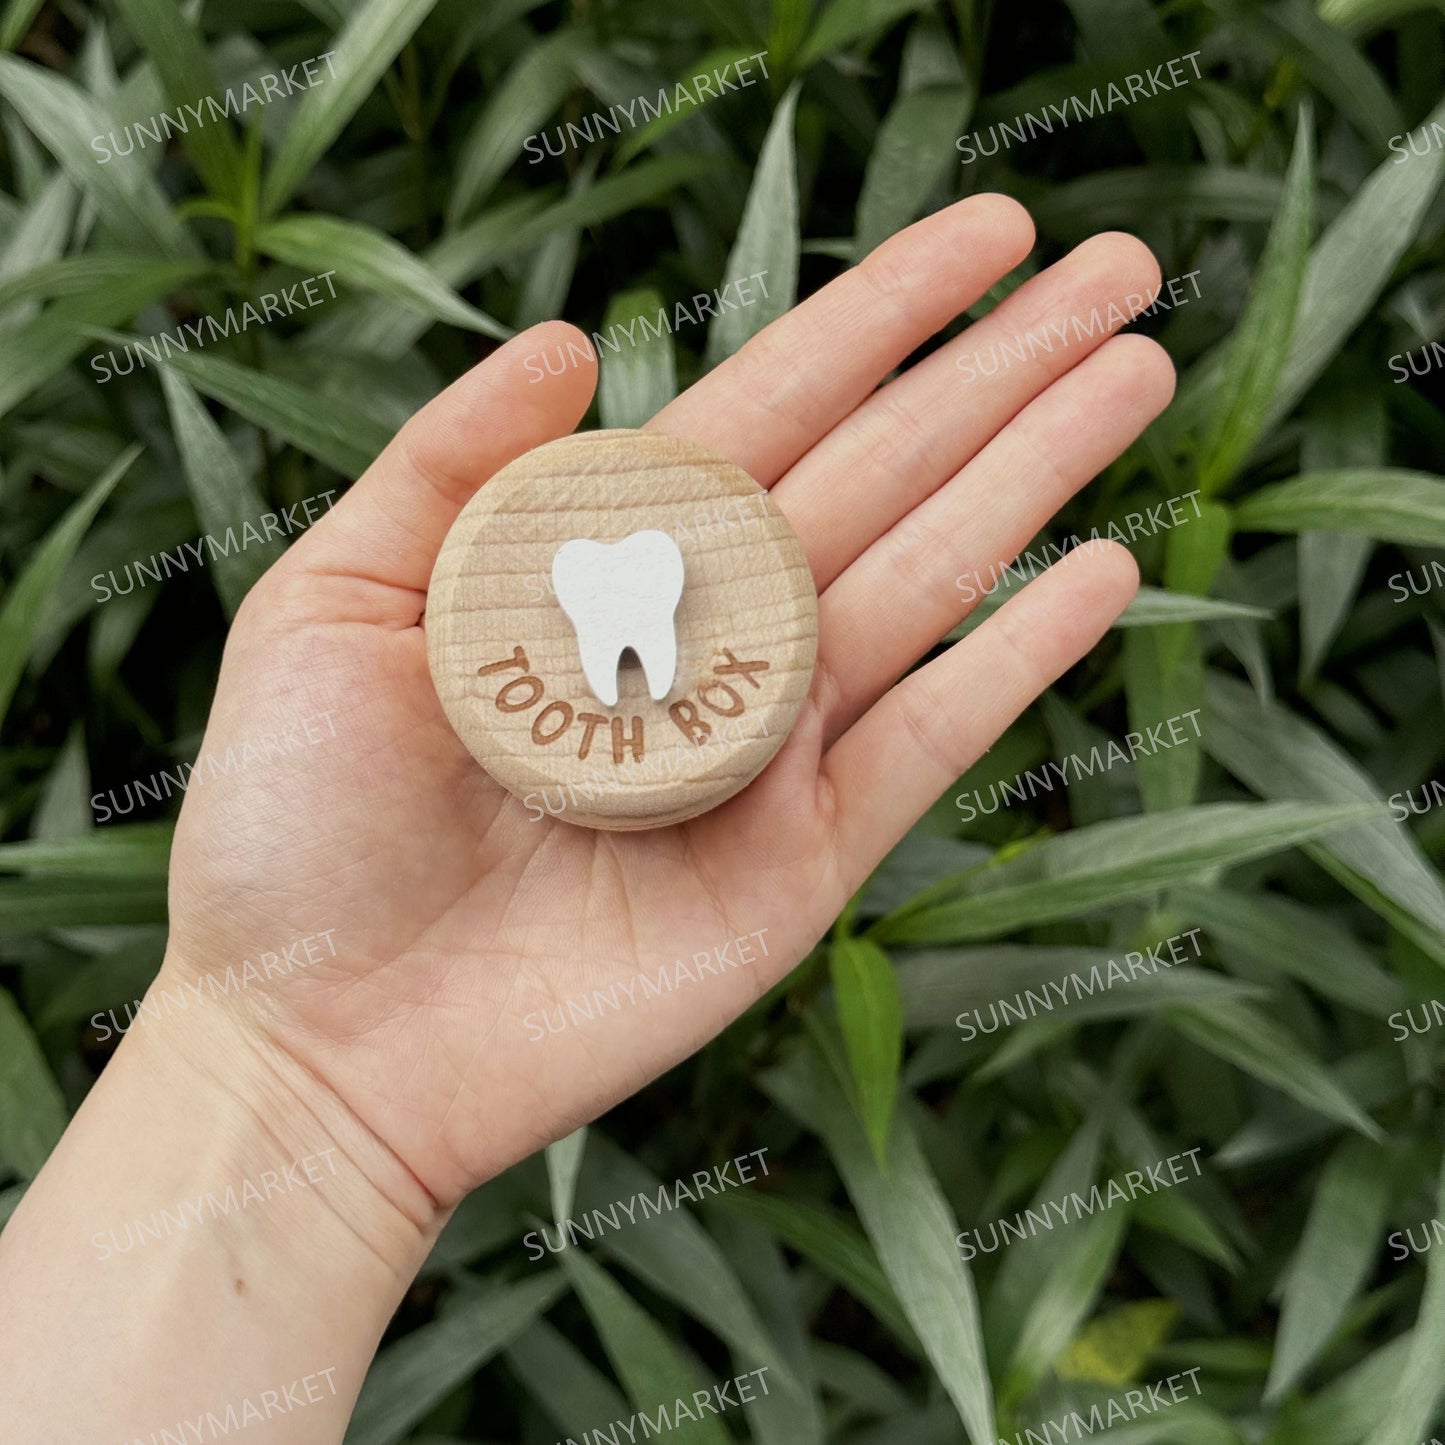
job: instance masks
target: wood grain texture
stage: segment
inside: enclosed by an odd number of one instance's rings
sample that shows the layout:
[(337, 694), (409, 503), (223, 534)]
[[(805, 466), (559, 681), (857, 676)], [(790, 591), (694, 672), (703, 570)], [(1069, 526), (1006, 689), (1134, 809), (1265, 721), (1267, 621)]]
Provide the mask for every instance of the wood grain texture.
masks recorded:
[[(581, 433), (538, 447), (501, 470), (469, 501), (445, 540), (431, 577), (425, 621), (430, 670), (447, 718), (472, 755), (538, 819), (551, 814), (574, 824), (620, 830), (660, 826), (698, 815), (736, 793), (766, 766), (788, 735), (811, 685), (817, 642), (817, 596), (801, 545), (771, 498), (742, 469), (691, 442), (638, 430)], [(671, 690), (658, 702), (650, 699), (640, 665), (629, 651), (618, 673), (618, 704), (608, 709), (594, 697), (583, 676), (575, 630), (552, 593), (552, 561), (561, 544), (578, 537), (612, 544), (652, 527), (672, 535), (683, 554), (685, 581), (675, 616), (679, 657)]]

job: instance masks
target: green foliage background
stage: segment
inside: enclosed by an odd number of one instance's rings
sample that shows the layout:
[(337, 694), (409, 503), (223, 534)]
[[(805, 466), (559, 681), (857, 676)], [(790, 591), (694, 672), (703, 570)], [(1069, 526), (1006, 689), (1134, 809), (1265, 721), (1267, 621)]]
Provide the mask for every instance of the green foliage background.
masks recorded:
[[(1117, 630), (972, 770), (959, 793), (1197, 707), (1203, 739), (969, 823), (944, 798), (793, 978), (693, 1060), (594, 1126), (483, 1188), (464, 1205), (392, 1327), (348, 1440), (555, 1441), (762, 1363), (776, 1383), (745, 1429), (768, 1444), (990, 1441), (1197, 1366), (1202, 1396), (1107, 1436), (1136, 1442), (1416, 1445), (1440, 1426), (1445, 1367), (1445, 1248), (1399, 1261), (1387, 1234), (1441, 1216), (1443, 1028), (1400, 1042), (1391, 1015), (1445, 996), (1445, 808), (1400, 822), (1383, 801), (1440, 773), (1445, 640), (1439, 589), (1416, 596), (1445, 543), (1444, 424), (1436, 379), (1399, 381), (1387, 361), (1445, 335), (1445, 149), (1399, 160), (1407, 127), (1442, 125), (1443, 7), (1398, 0), (921, 2), (917, 0), (355, 0), (115, 0), (114, 5), (8, 0), (0, 25), (0, 618), (0, 1189), (6, 1215), (111, 1050), (89, 1019), (140, 995), (162, 956), (168, 809), (96, 827), (89, 796), (195, 755), (230, 613), (271, 554), (257, 548), (98, 606), (91, 576), (346, 484), (415, 408), (512, 330), (556, 314), (597, 329), (766, 267), (774, 296), (805, 295), (909, 220), (976, 188), (1015, 194), (1036, 216), (1041, 242), (1022, 277), (1095, 229), (1126, 227), (1153, 246), (1168, 277), (1199, 271), (1200, 298), (1149, 321), (1182, 373), (1172, 410), (1059, 519), (1056, 539), (1199, 488), (1202, 517), (1136, 544), (1148, 587)], [(758, 1184), (532, 1265), (519, 1244), (524, 1230), (766, 1145), (772, 1172)], [(334, 267), (337, 301), (100, 387), (87, 361), (101, 350)], [(1204, 1178), (962, 1265), (954, 1234), (1199, 1145)], [(605, 360), (593, 425), (636, 425), (766, 318), (760, 307)], [(1198, 925), (1204, 958), (965, 1044), (954, 1016)], [(1204, 80), (964, 167), (954, 138), (1197, 49)], [(525, 137), (765, 48), (770, 81), (534, 165)], [(90, 138), (332, 49), (338, 80), (101, 166)], [(683, 1428), (679, 1440), (721, 1441), (742, 1415)]]

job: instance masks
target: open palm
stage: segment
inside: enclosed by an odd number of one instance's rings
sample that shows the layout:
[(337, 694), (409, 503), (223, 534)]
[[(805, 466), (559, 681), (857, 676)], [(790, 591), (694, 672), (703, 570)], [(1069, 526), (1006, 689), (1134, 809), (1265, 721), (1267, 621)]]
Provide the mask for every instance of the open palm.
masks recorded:
[[(1122, 235), (1096, 237), (904, 374), (879, 386), (899, 364), (1024, 258), (1034, 239), (1026, 213), (1004, 197), (977, 196), (921, 221), (774, 324), (661, 412), (649, 428), (695, 440), (733, 460), (771, 491), (803, 542), (820, 594), (819, 660), (808, 702), (784, 748), (755, 783), (721, 807), (681, 826), (608, 834), (534, 816), (481, 772), (448, 726), (428, 675), (423, 627), (427, 580), (444, 535), (472, 492), (512, 458), (575, 427), (590, 401), (596, 373), (582, 366), (537, 385), (522, 359), (578, 336), (556, 322), (518, 336), (417, 414), (342, 501), (277, 563), (248, 596), (229, 639), (203, 752), (217, 756), (310, 717), (321, 740), (214, 777), (199, 771), (182, 813), (173, 856), (171, 976), (225, 969), (305, 935), (332, 929), (336, 956), (232, 996), (267, 1042), (321, 1081), (443, 1204), (608, 1107), (705, 1043), (803, 956), (886, 851), (1037, 694), (1095, 643), (1132, 596), (1138, 574), (1122, 547), (1075, 552), (941, 658), (897, 681), (969, 611), (956, 578), (1007, 561), (1169, 402), (1173, 372), (1162, 350), (1143, 338), (1097, 336), (985, 374), (957, 363), (1046, 324), (1153, 292), (1159, 272), (1144, 246)], [(746, 936), (757, 957), (586, 1022), (558, 1007)]]

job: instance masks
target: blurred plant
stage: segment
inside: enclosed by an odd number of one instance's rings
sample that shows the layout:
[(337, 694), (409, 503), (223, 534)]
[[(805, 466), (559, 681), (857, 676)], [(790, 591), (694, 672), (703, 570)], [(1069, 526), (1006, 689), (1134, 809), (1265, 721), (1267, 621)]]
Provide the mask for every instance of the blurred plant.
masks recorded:
[[(1441, 7), (1400, 1), (1071, 0), (1061, 7), (911, 0), (616, 0), (566, 7), (529, 0), (305, 0), (301, 3), (9, 0), (0, 24), (0, 284), (0, 717), (0, 969), (0, 1218), (9, 1212), (112, 1046), (89, 1019), (144, 992), (162, 950), (168, 814), (96, 827), (91, 792), (194, 754), (228, 619), (272, 552), (243, 552), (98, 605), (91, 578), (322, 493), (360, 472), (403, 418), (498, 339), (552, 314), (601, 331), (751, 272), (768, 272), (768, 300), (603, 360), (596, 423), (634, 426), (795, 300), (910, 220), (974, 187), (1016, 194), (1036, 215), (1044, 259), (1093, 230), (1119, 225), (1148, 240), (1168, 275), (1200, 274), (1200, 299), (1147, 323), (1176, 357), (1183, 383), (1168, 414), (1059, 519), (1062, 536), (1199, 488), (1200, 516), (1136, 545), (1148, 584), (1113, 635), (961, 780), (976, 789), (1198, 707), (1202, 744), (1162, 751), (964, 825), (946, 797), (882, 868), (816, 956), (680, 1072), (476, 1193), (457, 1214), (377, 1361), (348, 1440), (551, 1440), (766, 1363), (777, 1385), (747, 1423), (767, 1443), (994, 1440), (1197, 1366), (1202, 1395), (1118, 1434), (1137, 1441), (1415, 1445), (1439, 1426), (1445, 1371), (1445, 1251), (1386, 1258), (1387, 1233), (1445, 1213), (1444, 1032), (1400, 1029), (1445, 990), (1445, 809), (1394, 821), (1384, 801), (1417, 792), (1441, 767), (1445, 618), (1426, 565), (1445, 544), (1444, 420), (1430, 384), (1394, 385), (1385, 359), (1445, 335), (1445, 214)], [(562, 1254), (544, 1279), (522, 1268), (524, 1231), (730, 1157), (744, 1140), (769, 1147), (769, 1179)], [(955, 137), (1197, 48), (1204, 81), (962, 168)], [(958, 1230), (1091, 1187), (1199, 1145), (1205, 1175), (964, 1265)], [(1205, 957), (962, 1043), (955, 1016), (1089, 971), (1197, 924)], [(96, 384), (88, 357), (330, 272), (338, 299)], [(538, 161), (528, 138), (765, 50), (769, 79)], [(328, 81), (100, 163), (94, 140), (331, 52)], [(709, 1419), (687, 1437), (721, 1442), (728, 1430)], [(1417, 156), (1388, 144), (1421, 125)]]

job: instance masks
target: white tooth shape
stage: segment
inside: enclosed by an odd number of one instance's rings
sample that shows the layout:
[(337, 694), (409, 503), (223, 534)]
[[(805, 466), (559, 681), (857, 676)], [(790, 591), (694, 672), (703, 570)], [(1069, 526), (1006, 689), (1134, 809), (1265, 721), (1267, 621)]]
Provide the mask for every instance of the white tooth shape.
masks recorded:
[(583, 671), (591, 691), (608, 708), (618, 702), (617, 672), (622, 652), (631, 647), (641, 662), (652, 700), (664, 699), (674, 681), (677, 654), (674, 615), (683, 588), (683, 558), (675, 540), (663, 531), (652, 529), (639, 531), (612, 545), (578, 538), (563, 544), (553, 558), (552, 577), (556, 598), (575, 629)]

